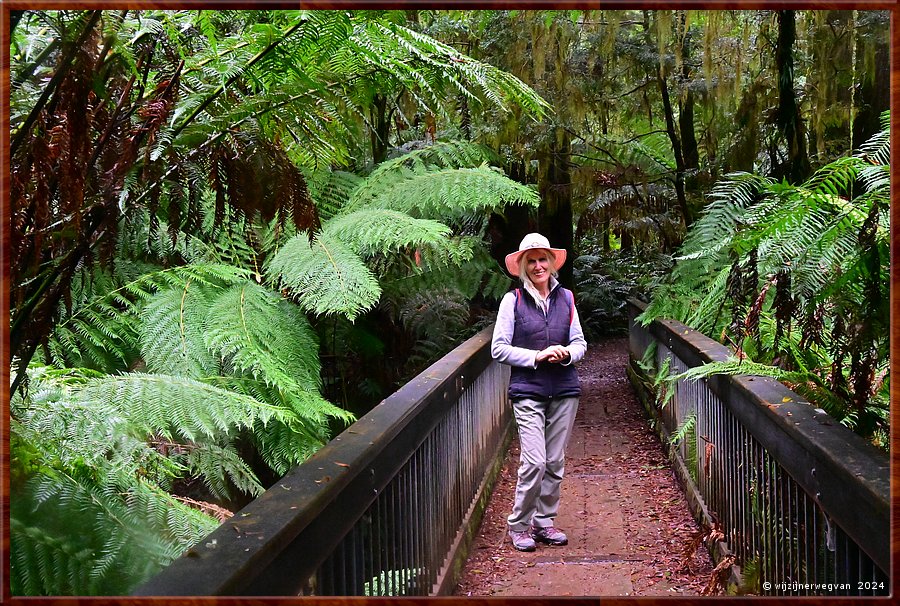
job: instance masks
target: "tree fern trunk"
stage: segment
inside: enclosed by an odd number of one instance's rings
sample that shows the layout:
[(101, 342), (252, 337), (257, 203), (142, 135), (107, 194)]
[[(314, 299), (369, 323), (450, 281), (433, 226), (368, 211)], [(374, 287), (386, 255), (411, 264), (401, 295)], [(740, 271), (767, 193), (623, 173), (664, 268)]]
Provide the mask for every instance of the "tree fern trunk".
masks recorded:
[[(491, 236), (491, 254), (497, 261), (503, 268), (505, 255), (516, 250), (525, 234), (535, 231), (537, 227), (532, 209), (523, 205), (510, 205), (503, 209), (502, 215), (496, 214), (492, 215), (489, 229)], [(518, 158), (504, 169), (510, 178), (522, 184), (527, 184), (529, 180), (525, 163), (522, 159)]]
[(694, 125), (694, 97), (693, 92), (690, 88), (691, 73), (690, 64), (692, 49), (685, 22), (687, 17), (684, 11), (679, 11), (685, 33), (681, 40), (682, 70), (682, 80), (684, 91), (680, 99), (679, 127), (681, 135), (682, 151), (686, 169), (699, 169), (699, 154)]

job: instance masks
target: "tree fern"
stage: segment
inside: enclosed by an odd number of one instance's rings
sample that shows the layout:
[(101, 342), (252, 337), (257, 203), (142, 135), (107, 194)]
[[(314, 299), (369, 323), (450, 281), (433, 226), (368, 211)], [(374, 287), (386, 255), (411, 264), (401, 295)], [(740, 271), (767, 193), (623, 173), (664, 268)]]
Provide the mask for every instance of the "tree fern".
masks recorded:
[[(842, 421), (870, 436), (885, 428), (874, 396), (876, 369), (887, 356), (889, 227), (889, 181), (887, 135), (882, 131), (854, 154), (823, 166), (802, 185), (792, 185), (745, 173), (730, 174), (715, 186), (706, 213), (693, 226), (681, 250), (673, 276), (674, 283), (661, 288), (641, 318), (646, 321), (659, 316), (675, 317), (716, 337), (724, 337), (753, 354), (761, 362), (773, 362), (798, 371), (763, 371), (788, 383)], [(827, 310), (818, 328), (803, 328), (800, 335), (829, 343), (811, 356), (810, 345), (801, 346), (799, 337), (790, 333), (803, 319)], [(732, 314), (748, 314), (727, 327), (725, 318), (719, 326), (709, 318), (721, 318), (730, 306)], [(751, 343), (744, 340), (753, 333), (751, 314), (759, 319), (762, 332)], [(775, 284), (775, 275), (779, 277), (775, 297), (765, 297), (765, 284)], [(738, 299), (749, 296), (756, 302), (748, 307)], [(733, 273), (739, 288), (727, 287)]]
[[(12, 509), (13, 526), (18, 530), (12, 544), (14, 588), (29, 594), (51, 593), (122, 593), (160, 568), (218, 525), (218, 521), (166, 493), (175, 477), (199, 476), (214, 495), (225, 496), (234, 488), (258, 495), (263, 488), (232, 446), (242, 429), (260, 444), (271, 465), (282, 472), (309, 455), (324, 440), (325, 428), (320, 419), (315, 428), (298, 432), (299, 417), (290, 407), (268, 405), (247, 395), (181, 377), (133, 373), (121, 376), (98, 376), (94, 371), (35, 369), (27, 399), (17, 397), (12, 404), (12, 470), (16, 496)], [(66, 519), (66, 524), (50, 524), (51, 519)], [(316, 441), (308, 436), (317, 431)]]
[(364, 179), (354, 173), (336, 170), (321, 170), (317, 171), (308, 171), (307, 176), (312, 196), (316, 201), (316, 205), (322, 220), (326, 221), (338, 214)]
[(263, 403), (244, 395), (231, 392), (189, 378), (157, 374), (129, 373), (128, 375), (112, 376), (91, 380), (74, 393), (81, 400), (111, 404), (117, 402), (141, 402), (141, 408), (131, 407), (121, 413), (130, 415), (129, 421), (146, 434), (158, 433), (168, 439), (183, 439), (191, 441), (203, 438), (213, 438), (240, 428), (252, 428), (257, 421), (264, 423), (274, 420), (288, 422), (291, 412), (283, 408)]
[(405, 213), (381, 208), (370, 208), (340, 215), (328, 222), (323, 229), (322, 233), (325, 237), (337, 239), (347, 243), (353, 247), (357, 253), (365, 256), (392, 253), (411, 246), (426, 245), (436, 248), (444, 248), (451, 231), (447, 226), (436, 221), (414, 218)]
[(440, 141), (406, 153), (381, 163), (367, 176), (367, 183), (373, 184), (384, 178), (391, 179), (390, 175), (406, 169), (413, 170), (417, 168), (437, 167), (446, 168), (474, 168), (486, 163), (499, 163), (500, 159), (494, 151), (480, 144), (467, 141)]
[[(533, 116), (540, 117), (549, 109), (549, 105), (537, 94), (514, 76), (489, 64), (483, 63), (461, 54), (454, 49), (430, 37), (401, 26), (376, 22), (368, 25), (365, 30), (365, 40), (362, 39), (362, 30), (357, 30), (357, 39), (361, 48), (372, 47), (383, 49), (382, 56), (390, 53), (402, 62), (413, 65), (406, 77), (411, 81), (432, 86), (432, 82), (446, 81), (457, 90), (467, 89), (486, 102), (508, 110), (515, 106), (520, 107)], [(392, 47), (404, 50), (403, 56), (393, 51)]]
[(407, 172), (401, 172), (397, 181), (391, 183), (384, 179), (366, 191), (367, 199), (355, 196), (348, 207), (355, 209), (367, 206), (392, 209), (423, 217), (458, 217), (469, 211), (489, 212), (498, 211), (509, 204), (537, 206), (540, 200), (536, 191), (530, 187), (516, 183), (490, 167), (482, 165), (476, 168), (442, 169), (417, 169)]
[(321, 383), (317, 339), (304, 315), (294, 306), (278, 298), (258, 285), (248, 284), (225, 291), (210, 307), (206, 322), (207, 329), (205, 339), (208, 348), (227, 361), (228, 365), (239, 374), (250, 376), (277, 391), (285, 404), (303, 419), (316, 421), (331, 416), (348, 422), (351, 418), (346, 412), (322, 399), (318, 393)]
[(214, 353), (207, 349), (204, 342), (206, 312), (215, 297), (216, 291), (201, 284), (187, 281), (183, 288), (169, 288), (154, 295), (140, 310), (140, 351), (148, 371), (155, 373), (171, 374), (198, 379), (219, 374), (219, 362)]
[[(326, 443), (328, 438), (328, 427), (322, 422), (317, 428), (309, 423), (303, 425), (303, 432), (298, 432), (296, 427), (290, 427), (284, 424), (274, 423), (264, 432), (256, 432), (250, 437), (253, 443), (268, 465), (276, 474), (283, 474), (307, 459)], [(314, 433), (318, 429), (317, 440)]]
[(86, 352), (100, 351), (91, 361), (101, 363), (100, 368), (110, 369), (126, 367), (132, 360), (126, 359), (125, 354), (136, 345), (137, 337), (131, 326), (123, 317), (136, 313), (139, 305), (159, 290), (170, 287), (182, 288), (188, 280), (200, 284), (225, 284), (234, 282), (247, 274), (245, 270), (231, 266), (211, 265), (187, 265), (164, 269), (143, 275), (113, 290), (99, 294), (57, 325), (50, 341), (50, 351), (54, 362), (61, 366), (84, 360), (81, 347)]
[(241, 493), (257, 497), (265, 490), (250, 467), (242, 458), (234, 446), (230, 444), (220, 445), (209, 442), (191, 445), (183, 449), (185, 452), (183, 457), (178, 457), (189, 470), (190, 477), (199, 477), (212, 495), (220, 499), (227, 499), (231, 497), (235, 488)]
[(340, 239), (321, 234), (310, 241), (306, 235), (298, 235), (287, 242), (271, 259), (266, 270), (267, 275), (274, 281), (289, 289), (302, 309), (320, 315), (339, 313), (345, 315), (351, 320), (374, 306), (381, 294), (381, 289), (376, 278), (352, 249)]
[[(136, 508), (129, 506), (127, 493), (121, 493), (122, 487), (104, 487), (76, 474), (51, 471), (18, 490), (11, 512), (11, 527), (17, 528), (11, 539), (11, 567), (13, 591), (36, 595), (61, 595), (122, 594), (176, 558), (185, 546), (197, 541), (217, 525), (218, 521), (191, 510), (161, 491), (154, 490), (156, 518), (138, 514)], [(182, 528), (178, 534), (189, 536), (184, 542), (160, 532), (161, 527), (171, 527), (174, 521)], [(50, 524), (48, 518), (59, 521)]]

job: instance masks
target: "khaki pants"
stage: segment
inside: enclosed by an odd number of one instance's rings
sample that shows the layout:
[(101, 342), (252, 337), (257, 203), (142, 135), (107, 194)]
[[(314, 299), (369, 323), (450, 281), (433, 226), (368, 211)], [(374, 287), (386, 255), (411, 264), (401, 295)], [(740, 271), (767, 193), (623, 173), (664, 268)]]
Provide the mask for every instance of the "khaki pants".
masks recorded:
[(576, 397), (547, 401), (521, 400), (512, 403), (517, 424), (521, 447), (520, 463), (513, 511), (508, 517), (509, 530), (526, 531), (530, 526), (543, 527), (552, 526), (558, 510), (561, 483), (564, 472), (565, 451), (574, 423), (579, 401)]

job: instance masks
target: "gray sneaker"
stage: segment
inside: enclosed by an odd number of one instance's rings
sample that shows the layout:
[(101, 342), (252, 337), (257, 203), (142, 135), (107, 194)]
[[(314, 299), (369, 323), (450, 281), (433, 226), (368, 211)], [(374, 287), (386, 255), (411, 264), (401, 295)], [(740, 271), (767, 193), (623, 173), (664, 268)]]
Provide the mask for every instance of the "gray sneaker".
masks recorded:
[(567, 536), (562, 532), (552, 526), (546, 527), (534, 527), (532, 530), (532, 536), (534, 540), (550, 545), (556, 546), (567, 545), (568, 541)]
[(508, 533), (513, 545), (516, 550), (530, 552), (536, 550), (536, 544), (529, 531), (518, 531), (510, 530)]

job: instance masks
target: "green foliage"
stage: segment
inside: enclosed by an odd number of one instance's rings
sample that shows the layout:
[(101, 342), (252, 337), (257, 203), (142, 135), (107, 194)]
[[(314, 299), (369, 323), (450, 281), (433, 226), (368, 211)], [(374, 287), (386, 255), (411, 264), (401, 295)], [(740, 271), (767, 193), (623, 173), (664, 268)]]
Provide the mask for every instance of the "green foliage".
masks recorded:
[[(333, 217), (323, 224), (322, 229), (312, 240), (301, 234), (293, 237), (278, 250), (268, 262), (265, 272), (270, 280), (290, 290), (301, 308), (317, 315), (341, 314), (353, 320), (379, 302), (384, 285), (375, 277), (397, 271), (406, 276), (453, 267), (454, 271), (472, 259), (475, 250), (484, 245), (479, 240), (490, 212), (499, 211), (508, 204), (537, 204), (538, 198), (533, 189), (514, 182), (497, 170), (483, 165), (473, 168), (464, 167), (489, 155), (481, 146), (451, 141), (414, 151), (380, 165), (354, 191)], [(455, 236), (450, 222), (479, 225), (475, 238)], [(475, 282), (480, 282), (481, 272), (475, 272)], [(402, 259), (411, 259), (408, 263), (397, 265)]]
[[(889, 141), (885, 131), (872, 138), (859, 152), (821, 167), (806, 183), (796, 186), (745, 173), (729, 175), (714, 187), (706, 212), (691, 229), (679, 253), (671, 281), (660, 287), (640, 320), (647, 322), (658, 317), (674, 318), (728, 342), (761, 364), (774, 364), (776, 371), (755, 368), (755, 372), (780, 378), (844, 423), (880, 444), (884, 441), (888, 358), (889, 296)], [(717, 365), (701, 372), (731, 372), (729, 365)], [(745, 368), (754, 365), (747, 359), (741, 363)]]
[[(150, 371), (107, 375), (108, 368), (77, 370), (34, 367), (28, 393), (13, 406), (12, 455), (16, 462), (13, 519), (22, 532), (13, 542), (15, 587), (25, 593), (125, 593), (207, 534), (219, 522), (194, 507), (220, 512), (215, 504), (179, 499), (171, 494), (180, 480), (200, 479), (212, 499), (230, 500), (236, 491), (256, 497), (264, 490), (255, 472), (241, 456), (247, 442), (255, 445), (263, 461), (277, 474), (303, 461), (328, 439), (328, 418), (348, 423), (352, 415), (321, 398), (317, 339), (307, 319), (297, 307), (256, 283), (246, 280), (247, 272), (236, 267), (190, 265), (149, 273), (109, 292), (85, 298), (72, 316), (89, 326), (101, 351), (113, 351), (122, 342), (117, 367)], [(60, 340), (54, 347), (57, 359), (78, 354), (78, 344)], [(46, 519), (90, 516), (81, 526), (53, 526)], [(66, 578), (43, 573), (52, 562)], [(77, 528), (92, 528), (85, 538), (72, 532)]]
[(343, 214), (328, 222), (322, 233), (349, 243), (357, 253), (367, 257), (379, 254), (390, 254), (411, 246), (423, 246), (440, 247), (448, 242), (451, 231), (449, 227), (436, 221), (417, 219), (401, 212), (383, 208), (371, 208)]
[(336, 314), (345, 315), (352, 320), (361, 313), (373, 307), (380, 297), (381, 290), (376, 278), (350, 246), (335, 237), (321, 234), (310, 241), (306, 235), (295, 236), (274, 255), (267, 266), (267, 275), (292, 291), (302, 309), (319, 315)]
[[(120, 397), (124, 391), (102, 384), (108, 380), (92, 372), (58, 371), (44, 367), (34, 369), (29, 397), (15, 397), (11, 403), (12, 426), (11, 437), (11, 581), (13, 594), (120, 594), (147, 577), (213, 529), (219, 522), (179, 501), (166, 491), (174, 477), (187, 471), (184, 464), (163, 454), (145, 438), (147, 425), (171, 429), (171, 423), (154, 412), (146, 412)], [(237, 467), (232, 473), (246, 477), (246, 471)]]
[(204, 264), (200, 265), (185, 265), (166, 269), (145, 265), (144, 269), (157, 269), (138, 276), (120, 285), (106, 273), (98, 272), (82, 280), (91, 285), (90, 294), (72, 314), (56, 325), (49, 342), (50, 361), (57, 366), (91, 367), (108, 372), (123, 370), (133, 361), (139, 348), (140, 335), (136, 332), (134, 319), (142, 305), (158, 291), (171, 288), (180, 289), (187, 283), (193, 282), (198, 285), (230, 284), (246, 276), (245, 270), (230, 266)]
[(544, 100), (512, 74), (464, 55), (449, 46), (409, 28), (393, 23), (366, 18), (367, 13), (356, 13), (357, 26), (344, 54), (335, 54), (332, 63), (356, 64), (386, 72), (387, 80), (396, 82), (412, 93), (427, 108), (439, 111), (443, 109), (437, 102), (444, 91), (459, 93), (480, 104), (495, 106), (509, 111), (518, 106), (529, 114), (540, 117), (550, 108)]
[(423, 574), (424, 570), (420, 568), (409, 568), (405, 569), (383, 571), (377, 576), (366, 582), (364, 586), (364, 596), (390, 596), (405, 595), (411, 589), (411, 585)]
[(696, 414), (689, 414), (669, 437), (669, 443), (672, 445), (677, 445), (685, 441), (689, 434), (694, 434), (696, 430), (696, 426), (697, 418)]
[(379, 175), (378, 179), (360, 188), (350, 203), (350, 209), (372, 206), (397, 210), (425, 217), (438, 217), (461, 218), (470, 212), (498, 211), (509, 204), (538, 206), (539, 200), (537, 193), (531, 188), (514, 182), (495, 169), (483, 165), (475, 168), (422, 168)]
[(612, 334), (621, 334), (628, 330), (628, 300), (633, 297), (642, 300), (649, 299), (652, 289), (665, 275), (671, 263), (671, 257), (660, 253), (615, 250), (607, 253), (598, 251), (580, 256), (573, 261), (573, 274), (578, 295), (577, 303), (583, 328), (589, 338)]

